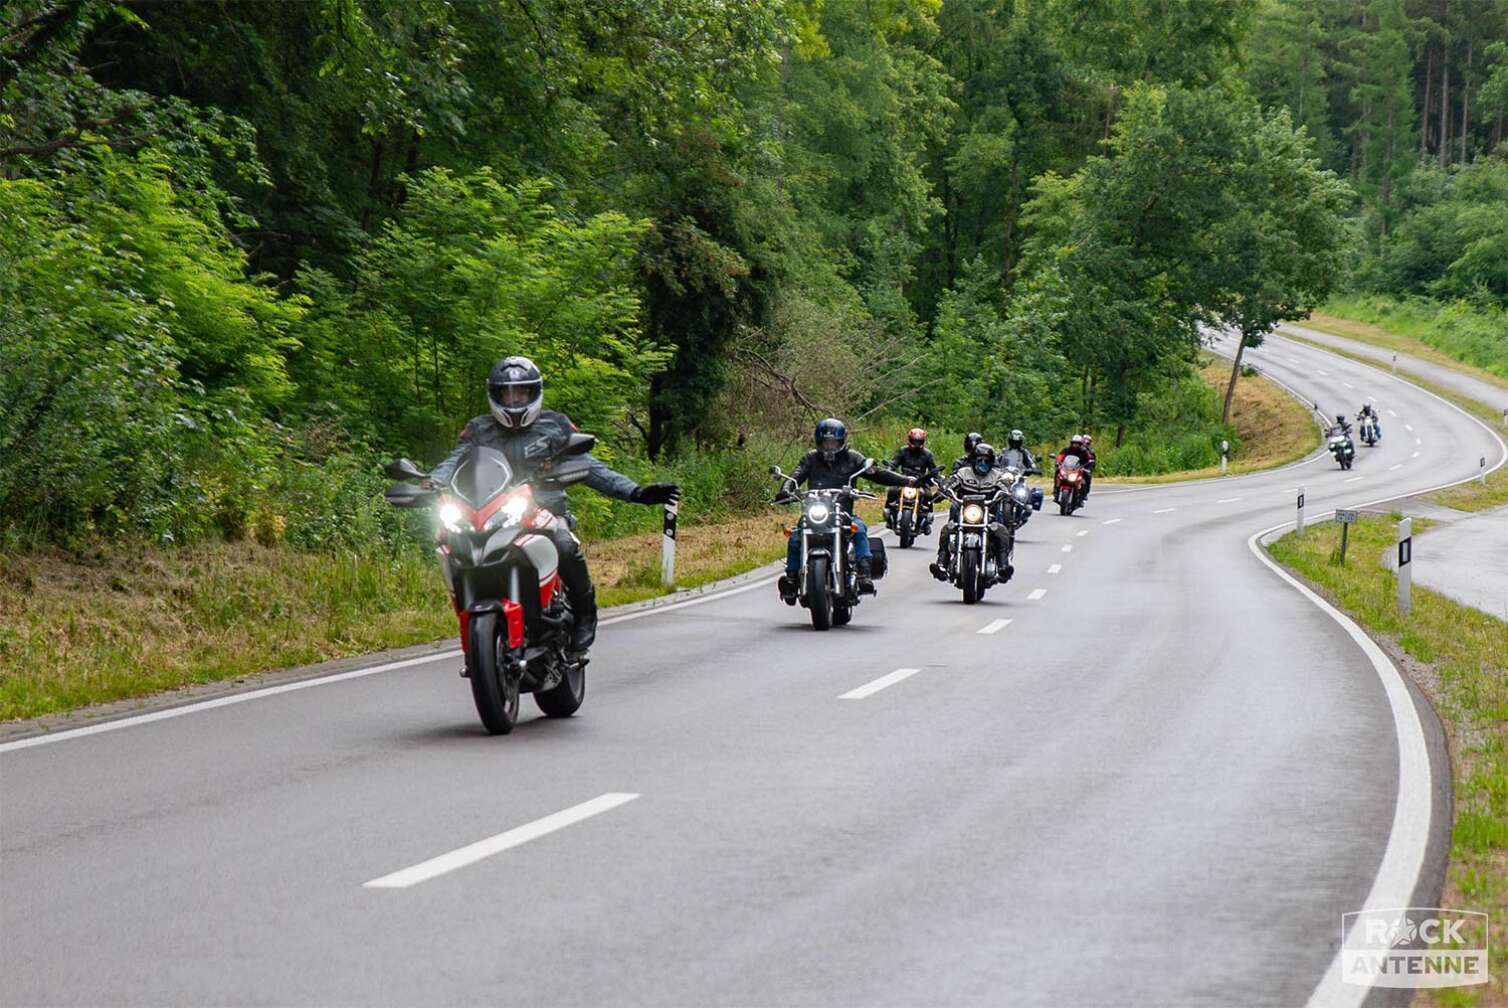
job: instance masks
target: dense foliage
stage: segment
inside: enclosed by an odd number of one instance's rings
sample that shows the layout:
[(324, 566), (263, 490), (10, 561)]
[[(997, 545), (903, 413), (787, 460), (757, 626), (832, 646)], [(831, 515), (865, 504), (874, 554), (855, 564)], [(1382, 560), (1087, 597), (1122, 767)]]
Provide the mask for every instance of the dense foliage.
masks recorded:
[[(764, 463), (787, 455), (817, 414), (838, 413), (859, 428), (920, 422), (945, 430), (1024, 428), (1035, 443), (1089, 427), (1128, 447), (1167, 424), (1167, 403), (1201, 402), (1179, 445), (1144, 455), (1206, 464), (1224, 433), (1190, 383), (1202, 325), (1233, 325), (1254, 345), (1279, 320), (1300, 316), (1338, 283), (1350, 176), (1365, 199), (1366, 236), (1415, 234), (1429, 247), (1369, 256), (1364, 272), (1435, 293), (1490, 288), (1496, 226), (1469, 209), (1498, 180), (1449, 168), (1428, 176), (1399, 171), (1405, 127), (1396, 42), (1456, 74), (1437, 123), (1467, 122), (1421, 146), (1455, 166), (1494, 140), (1491, 19), (1417, 36), (1418, 11), (1378, 0), (1359, 18), (1324, 0), (561, 0), (327, 0), (311, 1), (11, 0), (0, 13), (0, 506), (13, 539), (257, 537), (319, 548), (369, 536), (396, 541), (399, 526), (372, 505), (376, 457), (403, 452), (430, 461), (483, 405), (481, 374), (496, 355), (527, 352), (546, 366), (549, 400), (604, 436), (604, 452), (634, 474), (669, 473), (691, 485), (697, 510), (757, 500)], [(582, 500), (595, 529), (627, 529), (624, 513)]]

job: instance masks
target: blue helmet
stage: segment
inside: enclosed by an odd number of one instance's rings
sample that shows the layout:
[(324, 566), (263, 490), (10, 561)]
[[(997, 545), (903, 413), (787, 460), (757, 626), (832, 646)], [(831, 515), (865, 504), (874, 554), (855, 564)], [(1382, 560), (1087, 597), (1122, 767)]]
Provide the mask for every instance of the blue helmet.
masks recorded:
[(845, 425), (837, 418), (827, 418), (817, 423), (814, 434), (815, 446), (825, 460), (830, 462), (847, 447), (847, 434)]

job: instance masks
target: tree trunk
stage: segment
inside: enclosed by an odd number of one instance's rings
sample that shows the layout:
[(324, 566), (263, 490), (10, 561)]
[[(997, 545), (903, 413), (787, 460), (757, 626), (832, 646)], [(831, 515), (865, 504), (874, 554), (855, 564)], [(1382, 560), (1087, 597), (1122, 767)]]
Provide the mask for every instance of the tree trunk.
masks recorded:
[(1469, 78), (1468, 74), (1472, 64), (1473, 54), (1473, 48), (1472, 43), (1468, 42), (1466, 61), (1466, 68), (1462, 75), (1461, 122), (1459, 133), (1460, 143), (1460, 162), (1464, 164), (1467, 159), (1467, 154), (1469, 114)]
[(1419, 151), (1418, 156), (1421, 161), (1425, 158), (1427, 151), (1427, 136), (1429, 130), (1435, 54), (1433, 46), (1427, 45), (1427, 70), (1422, 103), (1422, 118), (1419, 137)]
[(1126, 429), (1126, 423), (1120, 422), (1117, 426), (1114, 444), (1117, 449), (1123, 446)]
[(1443, 168), (1448, 165), (1449, 157), (1449, 127), (1450, 123), (1448, 102), (1449, 98), (1450, 76), (1450, 69), (1446, 53), (1442, 55), (1442, 76), (1439, 119), (1440, 123), (1439, 146), (1439, 165)]
[(1246, 344), (1246, 335), (1243, 331), (1240, 336), (1237, 353), (1234, 359), (1231, 376), (1225, 396), (1222, 413), (1222, 425), (1228, 425), (1230, 421), (1230, 415), (1233, 397), (1240, 371), (1242, 358)]

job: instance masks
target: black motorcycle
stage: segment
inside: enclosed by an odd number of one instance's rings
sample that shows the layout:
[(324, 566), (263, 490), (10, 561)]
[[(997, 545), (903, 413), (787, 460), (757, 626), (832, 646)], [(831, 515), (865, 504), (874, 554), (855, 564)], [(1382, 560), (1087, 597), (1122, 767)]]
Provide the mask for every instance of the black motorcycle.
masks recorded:
[(1359, 435), (1363, 443), (1369, 447), (1375, 446), (1380, 439), (1380, 430), (1375, 416), (1369, 415), (1362, 415), (1359, 420)]
[(989, 587), (1008, 581), (1013, 573), (1014, 530), (1002, 517), (1013, 488), (1002, 478), (987, 484), (961, 481), (955, 478), (943, 484), (939, 492), (959, 506), (957, 520), (950, 520), (942, 532), (949, 540), (946, 571), (952, 584), (961, 589), (965, 604), (974, 604), (983, 598)]
[(458, 618), (464, 658), (463, 676), (468, 677), (479, 718), (490, 734), (509, 734), (517, 722), (521, 693), (532, 693), (540, 710), (548, 717), (569, 717), (580, 707), (585, 695), (585, 659), (573, 660), (568, 651), (575, 620), (558, 572), (559, 556), (549, 531), (565, 526), (565, 518), (535, 504), (534, 488), (557, 489), (586, 479), (592, 463), (585, 456), (595, 444), (595, 436), (577, 433), (554, 459), (542, 460), (534, 473), (516, 473), (502, 453), (488, 447), (468, 446), (447, 486), (433, 489), (410, 485), (426, 478), (407, 458), (385, 465), (385, 475), (398, 482), (384, 493), (390, 505), (406, 508), (434, 508), (438, 520), (437, 545)]
[(1331, 429), (1328, 436), (1327, 445), (1329, 451), (1339, 464), (1342, 470), (1350, 470), (1354, 461), (1355, 451), (1353, 441), (1343, 428), (1337, 425)]
[[(782, 493), (776, 497), (775, 503), (801, 502), (801, 518), (789, 533), (800, 536), (800, 561), (797, 601), (809, 611), (814, 630), (825, 630), (850, 623), (853, 608), (860, 604), (852, 540), (858, 529), (842, 506), (845, 497), (874, 499), (875, 494), (853, 488), (854, 481), (874, 463), (867, 459), (865, 465), (850, 478), (845, 488), (809, 489), (796, 494)], [(882, 539), (870, 537), (872, 579), (882, 579), (888, 567)], [(778, 466), (771, 466), (770, 474), (784, 481), (791, 480)]]
[(1013, 467), (1006, 467), (1004, 471), (1009, 488), (1008, 506), (1005, 512), (1005, 522), (1013, 533), (1025, 525), (1033, 513), (1041, 509), (1045, 496), (1041, 489), (1029, 487), (1024, 471)]

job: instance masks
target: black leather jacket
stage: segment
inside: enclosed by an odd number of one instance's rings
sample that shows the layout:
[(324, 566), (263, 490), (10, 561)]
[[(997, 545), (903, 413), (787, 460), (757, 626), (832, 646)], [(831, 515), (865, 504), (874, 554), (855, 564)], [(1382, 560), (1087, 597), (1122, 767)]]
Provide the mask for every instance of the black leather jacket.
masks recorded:
[[(563, 448), (575, 429), (567, 416), (555, 411), (546, 410), (541, 412), (533, 424), (522, 430), (505, 429), (489, 414), (473, 418), (461, 431), (457, 447), (430, 473), (430, 479), (441, 485), (447, 484), (468, 445), (477, 445), (501, 452), (515, 472), (535, 472), (540, 462), (552, 458)], [(597, 491), (621, 500), (630, 501), (639, 487), (634, 481), (589, 455), (591, 469), (583, 484)], [(536, 488), (535, 499), (543, 507), (562, 516), (568, 512), (565, 490)]]
[(906, 475), (922, 478), (932, 474), (937, 468), (935, 458), (930, 450), (925, 448), (916, 450), (907, 445), (897, 449), (890, 462), (891, 468)]
[[(836, 454), (831, 462), (823, 458), (822, 454), (814, 448), (804, 456), (790, 475), (791, 483), (797, 486), (804, 482), (812, 489), (832, 489), (846, 486), (853, 475), (864, 470), (865, 456), (852, 449), (847, 449)], [(877, 467), (871, 467), (863, 476), (874, 482), (886, 485), (901, 486), (908, 484), (906, 477)], [(855, 502), (851, 495), (843, 495), (840, 503), (844, 509), (852, 515)]]

